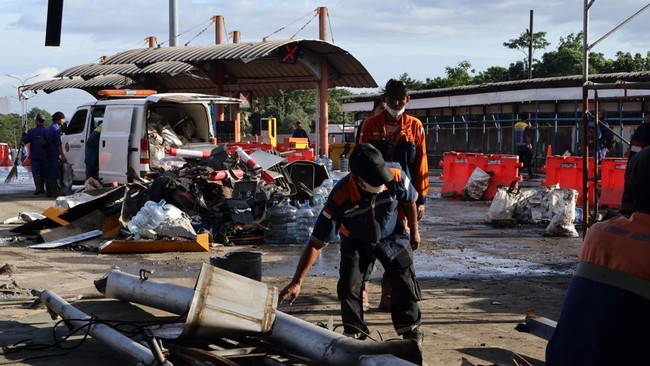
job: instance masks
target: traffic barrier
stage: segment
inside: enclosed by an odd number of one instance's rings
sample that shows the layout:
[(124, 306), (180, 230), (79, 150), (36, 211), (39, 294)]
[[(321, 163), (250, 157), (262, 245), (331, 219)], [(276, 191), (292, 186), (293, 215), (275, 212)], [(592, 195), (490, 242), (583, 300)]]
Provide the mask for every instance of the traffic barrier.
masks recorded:
[(512, 186), (516, 188), (522, 179), (519, 173), (519, 169), (524, 165), (519, 160), (518, 155), (502, 154), (479, 154), (475, 157), (476, 161), (475, 165), (487, 173), (491, 176), (488, 186), (482, 197), (483, 200), (492, 200), (496, 194), (498, 187), (503, 186)]
[(444, 182), (441, 189), (441, 195), (444, 197), (459, 197), (469, 178), (476, 167), (477, 156), (484, 154), (470, 153), (461, 153), (452, 151), (443, 153), (443, 159), (441, 162), (443, 171), (439, 178)]
[(31, 157), (30, 159), (31, 152), (31, 148), (30, 144), (28, 144), (26, 145), (27, 151), (27, 157), (23, 160), (21, 164), (25, 167), (30, 167), (31, 165)]
[(302, 160), (315, 161), (315, 156), (314, 149), (310, 148), (308, 149), (291, 151), (287, 151), (280, 154), (282, 157), (286, 158), (288, 162), (294, 162), (292, 161)]
[(13, 162), (11, 158), (9, 147), (9, 145), (5, 143), (0, 143), (0, 166), (13, 166)]
[(615, 209), (619, 209), (623, 193), (625, 177), (625, 172), (627, 164), (627, 159), (619, 158), (604, 158), (601, 162), (601, 188), (599, 200), (599, 206)]
[[(560, 188), (571, 189), (577, 190), (579, 194), (577, 202), (581, 206), (583, 190), (583, 158), (576, 156), (549, 156), (546, 162), (546, 178), (541, 182), (542, 186), (548, 187), (559, 183)], [(589, 200), (590, 205), (595, 204), (595, 185), (592, 179), (588, 182)], [(594, 165), (593, 157), (588, 158), (589, 170), (589, 178), (593, 178), (593, 169), (590, 168)]]

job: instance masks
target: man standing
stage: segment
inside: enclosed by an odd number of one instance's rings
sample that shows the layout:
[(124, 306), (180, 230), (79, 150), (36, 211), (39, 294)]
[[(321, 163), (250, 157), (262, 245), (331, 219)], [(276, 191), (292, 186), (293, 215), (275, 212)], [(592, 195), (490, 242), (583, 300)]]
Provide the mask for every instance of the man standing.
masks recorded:
[(46, 129), (44, 126), (45, 118), (42, 114), (38, 114), (35, 118), (36, 126), (27, 131), (23, 126), (22, 135), (22, 143), (30, 145), (30, 155), (32, 175), (35, 186), (34, 196), (45, 192), (44, 186), (46, 173), (47, 143), (45, 137)]
[(650, 319), (644, 315), (650, 306), (650, 218), (650, 190), (647, 185), (650, 180), (650, 146), (635, 154), (627, 166), (625, 174), (625, 187), (636, 204), (636, 211), (628, 218), (621, 216), (593, 224), (584, 238), (575, 275), (571, 280), (562, 306), (559, 320), (546, 349), (546, 365), (574, 366), (637, 365), (646, 364), (650, 358), (650, 338), (647, 331), (650, 324)]
[[(321, 249), (340, 232), (341, 238), (340, 278), (337, 287), (338, 298), (341, 302), (341, 316), (344, 327), (344, 334), (356, 338), (365, 338), (370, 331), (364, 321), (361, 294), (362, 281), (371, 261), (377, 258), (382, 264), (393, 287), (391, 319), (396, 332), (405, 339), (413, 339), (422, 344), (423, 335), (420, 329), (421, 313), (418, 305), (421, 295), (415, 276), (413, 264), (413, 250), (418, 248), (420, 240), (418, 228), (416, 202), (418, 194), (402, 170), (388, 167), (378, 150), (369, 144), (358, 144), (350, 155), (350, 173), (335, 185), (316, 222), (308, 245), (303, 252), (292, 280), (280, 293), (280, 302), (287, 298), (291, 304), (299, 294), (305, 277), (318, 256)], [(397, 208), (401, 207), (407, 221), (410, 234), (406, 231), (402, 217)]]
[(57, 112), (52, 115), (53, 120), (52, 124), (46, 129), (45, 138), (48, 144), (48, 156), (46, 164), (47, 165), (46, 188), (48, 197), (57, 197), (58, 193), (58, 180), (60, 177), (60, 163), (66, 163), (67, 159), (63, 151), (61, 137), (62, 132), (61, 129), (65, 122), (65, 115), (61, 112)]
[[(417, 216), (418, 220), (423, 217), (425, 210), (425, 202), (429, 186), (428, 161), (426, 149), (426, 140), (423, 126), (420, 120), (404, 112), (410, 100), (405, 83), (397, 79), (390, 79), (386, 84), (382, 99), (385, 110), (378, 115), (369, 117), (362, 123), (359, 143), (370, 143), (380, 151), (385, 161), (397, 163), (410, 179), (419, 195), (417, 202)], [(389, 310), (391, 301), (390, 283), (384, 278), (382, 282), (382, 296), (379, 306), (380, 310)]]
[(513, 127), (514, 131), (514, 141), (519, 159), (523, 164), (523, 167), (527, 169), (529, 180), (535, 177), (533, 173), (532, 160), (533, 155), (532, 150), (532, 140), (531, 125), (529, 121), (529, 113), (524, 111), (521, 115), (522, 120), (518, 121)]
[[(644, 115), (644, 122), (638, 126), (631, 137), (630, 146), (626, 154), (628, 157), (628, 165), (634, 156), (647, 146), (650, 146), (650, 113)], [(634, 210), (635, 204), (631, 193), (625, 184), (621, 203), (620, 212), (627, 215), (631, 214)]]
[(309, 144), (309, 137), (307, 133), (302, 127), (302, 125), (300, 121), (297, 121), (295, 130), (293, 132), (292, 137), (299, 138), (307, 138)]

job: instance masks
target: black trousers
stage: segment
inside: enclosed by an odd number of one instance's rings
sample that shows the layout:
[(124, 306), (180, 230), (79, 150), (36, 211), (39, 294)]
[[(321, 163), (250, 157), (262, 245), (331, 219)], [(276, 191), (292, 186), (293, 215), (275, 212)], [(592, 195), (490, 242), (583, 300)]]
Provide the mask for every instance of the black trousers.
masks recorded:
[(369, 333), (369, 329), (364, 321), (362, 305), (362, 284), (370, 263), (375, 257), (381, 262), (392, 286), (391, 305), (391, 317), (393, 325), (398, 334), (405, 333), (421, 323), (421, 314), (418, 302), (421, 298), (421, 292), (415, 277), (412, 248), (408, 247), (399, 254), (393, 260), (389, 260), (381, 251), (366, 244), (348, 241), (341, 242), (340, 275), (337, 290), (338, 297), (341, 302), (341, 315), (345, 332), (351, 334), (362, 332)]

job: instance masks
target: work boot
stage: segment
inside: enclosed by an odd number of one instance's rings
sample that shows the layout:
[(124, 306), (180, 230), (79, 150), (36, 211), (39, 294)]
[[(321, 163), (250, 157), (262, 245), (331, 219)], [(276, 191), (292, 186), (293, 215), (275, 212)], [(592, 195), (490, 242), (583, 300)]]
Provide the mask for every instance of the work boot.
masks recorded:
[(35, 190), (33, 194), (34, 195), (38, 195), (42, 193), (45, 193), (44, 185), (44, 181), (42, 177), (43, 176), (34, 176), (33, 179), (35, 186)]
[(362, 285), (362, 308), (364, 312), (366, 312), (370, 310), (369, 297), (368, 293), (369, 289), (369, 281), (364, 281)]
[(381, 295), (381, 299), (378, 307), (379, 311), (386, 312), (391, 312), (391, 296), (392, 290), (391, 285), (389, 281), (385, 276), (382, 279), (381, 287), (382, 291)]
[(417, 344), (421, 347), (423, 342), (424, 335), (419, 326), (414, 329), (409, 331), (402, 334), (402, 338), (406, 340), (407, 339), (411, 339), (415, 340)]
[(58, 181), (56, 180), (47, 179), (45, 183), (46, 187), (47, 195), (47, 197), (54, 198), (58, 197), (59, 194), (58, 189)]

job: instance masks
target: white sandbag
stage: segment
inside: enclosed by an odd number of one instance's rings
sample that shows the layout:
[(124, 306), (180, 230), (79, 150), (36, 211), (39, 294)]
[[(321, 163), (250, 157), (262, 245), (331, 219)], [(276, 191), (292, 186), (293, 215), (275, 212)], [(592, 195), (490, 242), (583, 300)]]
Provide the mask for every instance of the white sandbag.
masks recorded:
[(487, 223), (501, 222), (506, 221), (513, 220), (513, 215), (515, 211), (516, 205), (519, 199), (518, 190), (514, 190), (508, 187), (499, 187), (488, 211), (486, 218)]
[(469, 200), (480, 200), (483, 195), (489, 184), (490, 179), (490, 175), (477, 166), (470, 176), (461, 194), (461, 198)]
[(548, 205), (552, 215), (549, 225), (547, 227), (544, 232), (544, 236), (565, 237), (580, 237), (574, 226), (575, 210), (578, 194), (577, 190), (571, 189), (553, 189), (547, 196), (547, 200), (552, 203)]
[(78, 205), (95, 199), (95, 197), (83, 192), (77, 193), (65, 196), (60, 196), (56, 198), (55, 202), (55, 206), (60, 207), (67, 210)]
[(533, 199), (537, 194), (536, 190), (528, 188), (529, 189), (520, 189), (518, 198), (513, 215), (513, 219), (520, 224), (534, 224), (535, 222), (533, 215), (533, 206), (537, 205)]

